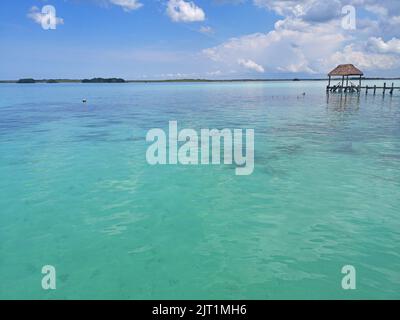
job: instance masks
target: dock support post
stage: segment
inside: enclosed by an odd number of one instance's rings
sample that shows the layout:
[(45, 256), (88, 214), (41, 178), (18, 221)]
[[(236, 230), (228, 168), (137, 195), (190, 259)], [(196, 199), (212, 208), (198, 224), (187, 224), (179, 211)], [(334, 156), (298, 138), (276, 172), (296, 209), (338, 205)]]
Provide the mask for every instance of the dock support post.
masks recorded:
[(366, 89), (366, 96), (368, 94), (369, 86), (367, 84)]
[(328, 84), (326, 88), (326, 92), (329, 92), (330, 88), (331, 77), (329, 74), (329, 77)]
[(393, 95), (394, 87), (394, 83), (392, 83), (392, 86), (390, 91), (390, 95)]
[(376, 93), (376, 85), (374, 85), (374, 96)]
[(385, 95), (386, 87), (386, 81), (384, 84), (383, 91), (383, 95)]
[(344, 76), (342, 76), (342, 82), (341, 91), (343, 91), (344, 83)]

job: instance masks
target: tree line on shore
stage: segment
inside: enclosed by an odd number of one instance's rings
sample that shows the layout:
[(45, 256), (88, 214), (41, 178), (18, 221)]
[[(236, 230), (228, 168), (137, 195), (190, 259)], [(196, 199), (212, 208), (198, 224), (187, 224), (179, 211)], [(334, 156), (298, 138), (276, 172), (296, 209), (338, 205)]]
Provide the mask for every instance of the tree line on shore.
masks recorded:
[(126, 82), (124, 79), (120, 78), (96, 78), (79, 80), (61, 79), (50, 79), (36, 80), (32, 78), (26, 78), (22, 79), (19, 79), (16, 83), (24, 84), (41, 83), (57, 83), (66, 82), (97, 83), (122, 83)]

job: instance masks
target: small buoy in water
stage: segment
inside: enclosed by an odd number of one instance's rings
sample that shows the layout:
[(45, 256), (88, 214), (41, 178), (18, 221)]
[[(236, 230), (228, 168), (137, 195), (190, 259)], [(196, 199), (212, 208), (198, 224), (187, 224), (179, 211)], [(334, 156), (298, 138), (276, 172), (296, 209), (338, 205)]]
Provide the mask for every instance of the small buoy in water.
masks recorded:
[(82, 102), (85, 103), (87, 102), (87, 99), (83, 99)]
[(304, 92), (301, 94), (304, 96), (307, 94)]

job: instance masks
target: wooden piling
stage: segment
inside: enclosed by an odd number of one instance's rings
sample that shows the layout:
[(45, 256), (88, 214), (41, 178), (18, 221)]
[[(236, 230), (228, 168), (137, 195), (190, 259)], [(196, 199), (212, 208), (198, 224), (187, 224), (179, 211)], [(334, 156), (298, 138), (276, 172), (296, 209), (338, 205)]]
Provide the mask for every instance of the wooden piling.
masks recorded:
[(366, 89), (366, 96), (368, 94), (368, 90), (369, 88), (367, 84)]
[(374, 93), (372, 94), (376, 95), (376, 85), (374, 85)]
[(392, 83), (392, 86), (390, 91), (390, 95), (393, 95), (394, 87), (394, 83)]
[(383, 95), (385, 95), (386, 87), (386, 81), (384, 84), (383, 91)]

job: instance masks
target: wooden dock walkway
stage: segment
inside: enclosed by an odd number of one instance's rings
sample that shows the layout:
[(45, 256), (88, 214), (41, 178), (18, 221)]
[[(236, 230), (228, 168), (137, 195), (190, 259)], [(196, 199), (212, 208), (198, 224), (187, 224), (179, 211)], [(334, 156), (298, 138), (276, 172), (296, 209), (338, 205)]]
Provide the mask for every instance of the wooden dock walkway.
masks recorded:
[(336, 85), (330, 86), (329, 84), (326, 89), (327, 92), (336, 93), (334, 92), (343, 93), (361, 93), (364, 89), (367, 95), (370, 90), (374, 95), (378, 92), (376, 91), (381, 91), (383, 95), (385, 95), (387, 91), (392, 96), (395, 90), (400, 90), (400, 87), (395, 87), (393, 82), (390, 86), (387, 86), (385, 82), (383, 86), (384, 87), (375, 85), (371, 86), (368, 85), (364, 86), (356, 85), (352, 83), (344, 85), (344, 84), (345, 83), (341, 82)]

